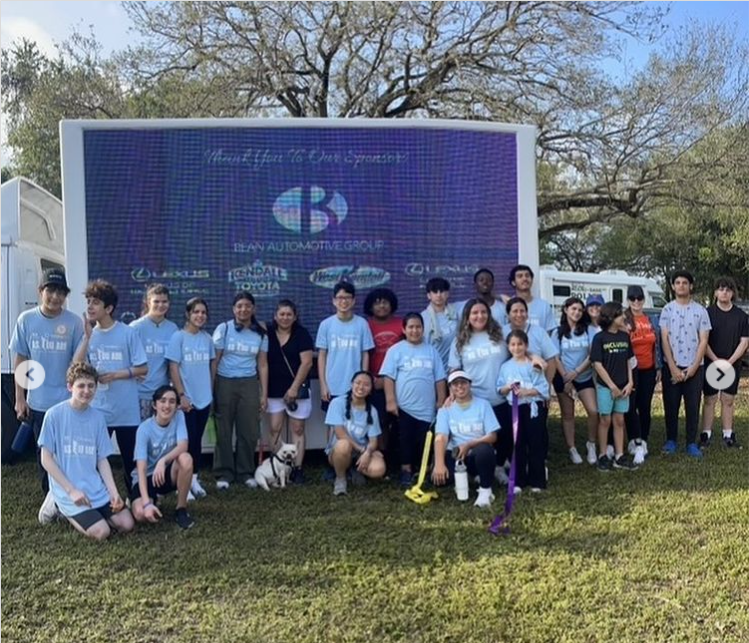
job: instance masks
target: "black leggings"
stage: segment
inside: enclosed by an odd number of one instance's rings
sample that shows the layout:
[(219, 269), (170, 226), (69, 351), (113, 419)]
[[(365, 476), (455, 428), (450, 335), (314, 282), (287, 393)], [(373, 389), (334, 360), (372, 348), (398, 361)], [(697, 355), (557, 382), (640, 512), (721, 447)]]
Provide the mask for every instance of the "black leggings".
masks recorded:
[[(469, 476), (479, 475), (481, 488), (491, 488), (494, 477), (494, 471), (496, 459), (496, 454), (494, 449), (490, 444), (483, 443), (478, 445), (470, 450), (465, 462), (467, 470)], [(454, 474), (455, 462), (451, 451), (447, 451), (445, 460), (446, 466), (450, 474), (450, 478), (454, 480)]]
[(188, 436), (188, 451), (192, 458), (193, 462), (193, 474), (198, 473), (202, 449), (202, 439), (210, 411), (210, 404), (202, 409), (193, 409), (185, 414), (185, 418)]
[(536, 418), (531, 418), (531, 404), (520, 404), (519, 409), (519, 426), (517, 442), (515, 447), (516, 469), (516, 476), (515, 485), (522, 488), (527, 486), (544, 489), (547, 487), (545, 468), (546, 451), (548, 447), (548, 436), (546, 422), (546, 409), (538, 402), (538, 414)]
[(648, 442), (651, 425), (651, 407), (656, 381), (657, 370), (655, 368), (644, 370), (633, 370), (635, 390), (629, 401), (629, 410), (625, 416), (625, 422), (628, 439), (632, 440), (641, 439)]
[(415, 472), (419, 471), (420, 466), (427, 433), (431, 424), (426, 421), (420, 420), (399, 409), (398, 422), (399, 431), (400, 461), (401, 466), (411, 466), (411, 470)]

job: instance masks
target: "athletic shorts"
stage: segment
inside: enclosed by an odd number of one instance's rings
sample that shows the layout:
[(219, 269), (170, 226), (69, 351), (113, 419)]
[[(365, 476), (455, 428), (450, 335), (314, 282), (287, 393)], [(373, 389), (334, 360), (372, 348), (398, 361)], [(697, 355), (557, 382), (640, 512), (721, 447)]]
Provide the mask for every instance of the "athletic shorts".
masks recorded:
[(285, 411), (289, 417), (300, 420), (305, 420), (310, 418), (312, 406), (311, 399), (297, 399), (297, 410), (292, 412), (287, 408), (283, 398), (269, 398), (268, 401), (267, 411), (271, 414), (279, 413)]
[(599, 415), (610, 415), (616, 413), (626, 414), (629, 409), (629, 397), (614, 399), (611, 392), (608, 388), (601, 386), (596, 386), (596, 392)]
[[(157, 495), (166, 495), (176, 490), (176, 486), (172, 482), (172, 469), (173, 461), (165, 467), (165, 481), (163, 485), (156, 487), (153, 482), (153, 476), (147, 476), (148, 495), (151, 500), (155, 500)], [(131, 502), (141, 498), (139, 482), (132, 485), (130, 496)]]
[[(592, 376), (591, 378), (582, 382), (573, 381), (572, 383), (574, 388), (578, 393), (583, 390), (596, 388)], [(564, 392), (564, 382), (562, 376), (558, 373), (556, 373), (553, 379), (554, 390), (559, 394)]]
[(88, 509), (73, 516), (69, 516), (68, 518), (75, 521), (85, 531), (101, 520), (109, 520), (113, 514), (110, 504), (105, 504), (100, 507)]
[(715, 389), (708, 384), (707, 378), (705, 378), (703, 386), (703, 392), (706, 397), (717, 395), (719, 393), (724, 393), (728, 395), (735, 396), (738, 391), (740, 377), (740, 373), (738, 369), (737, 369), (735, 378), (733, 383), (727, 388), (721, 391)]

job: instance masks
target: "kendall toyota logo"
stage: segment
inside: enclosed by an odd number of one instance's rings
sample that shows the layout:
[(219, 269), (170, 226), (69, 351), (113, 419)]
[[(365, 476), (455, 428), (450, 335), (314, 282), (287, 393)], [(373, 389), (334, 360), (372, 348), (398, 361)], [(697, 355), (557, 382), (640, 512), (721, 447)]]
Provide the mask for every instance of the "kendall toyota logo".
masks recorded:
[(136, 282), (141, 283), (153, 280), (185, 280), (206, 279), (210, 279), (210, 271), (206, 269), (204, 270), (185, 270), (169, 269), (157, 271), (142, 267), (134, 269), (131, 273), (131, 278)]
[(309, 187), (295, 187), (284, 192), (275, 201), (273, 207), (273, 215), (277, 222), (286, 229), (299, 234), (306, 233), (316, 234), (326, 229), (330, 226), (342, 223), (348, 213), (348, 206), (344, 197), (338, 192), (334, 191), (327, 193), (322, 187), (316, 186)]

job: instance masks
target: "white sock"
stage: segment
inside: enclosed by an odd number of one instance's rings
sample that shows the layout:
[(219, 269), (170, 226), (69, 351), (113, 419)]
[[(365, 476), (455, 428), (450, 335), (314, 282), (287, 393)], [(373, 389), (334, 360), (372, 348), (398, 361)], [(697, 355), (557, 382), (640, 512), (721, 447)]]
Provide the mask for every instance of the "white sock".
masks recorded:
[[(705, 429), (703, 432), (703, 433), (707, 434), (708, 438), (711, 438), (712, 432), (712, 430)], [(724, 433), (725, 435), (725, 430)]]
[(723, 429), (723, 437), (725, 438), (729, 438), (731, 437), (733, 433), (733, 429)]

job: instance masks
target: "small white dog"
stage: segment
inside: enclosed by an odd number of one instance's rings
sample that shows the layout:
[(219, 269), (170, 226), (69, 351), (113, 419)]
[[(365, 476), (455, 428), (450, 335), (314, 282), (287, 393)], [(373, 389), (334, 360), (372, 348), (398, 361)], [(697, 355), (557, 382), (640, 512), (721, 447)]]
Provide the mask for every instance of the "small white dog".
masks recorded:
[(256, 469), (255, 478), (257, 484), (265, 490), (269, 492), (271, 486), (285, 488), (297, 454), (297, 449), (296, 445), (283, 443), (274, 455), (266, 460)]

